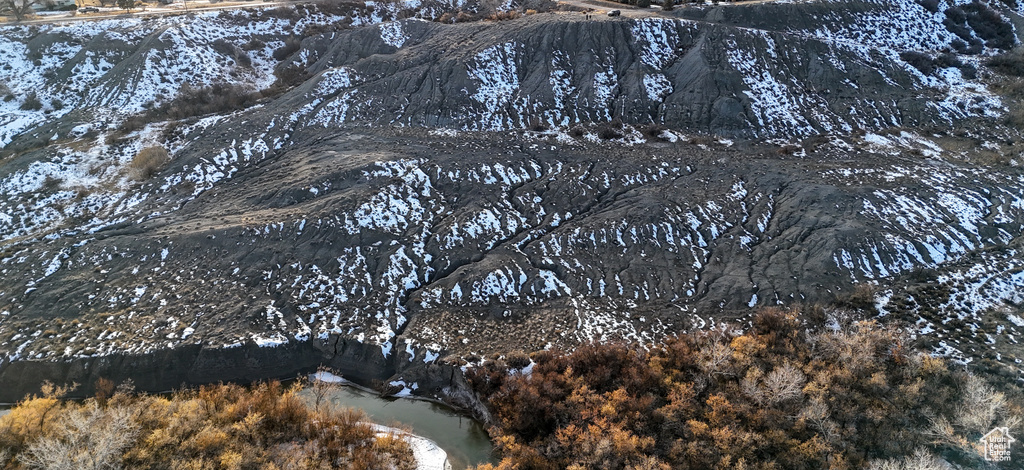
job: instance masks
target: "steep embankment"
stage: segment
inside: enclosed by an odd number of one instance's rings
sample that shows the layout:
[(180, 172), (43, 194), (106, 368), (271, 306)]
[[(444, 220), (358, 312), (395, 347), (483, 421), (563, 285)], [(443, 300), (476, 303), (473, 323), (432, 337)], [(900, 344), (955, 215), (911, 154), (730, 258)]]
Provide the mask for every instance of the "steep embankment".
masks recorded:
[[(788, 137), (895, 126), (947, 125), (965, 117), (998, 113), (1000, 100), (965, 81), (955, 67), (937, 76), (927, 76), (900, 59), (900, 47), (883, 48), (869, 38), (857, 42), (814, 30), (816, 23), (790, 25), (809, 29), (803, 32), (755, 29), (708, 22), (655, 18), (631, 21), (608, 19), (586, 20), (577, 13), (542, 15), (509, 22), (448, 25), (418, 21), (406, 21), (308, 39), (305, 44), (300, 66), (312, 73), (344, 74), (344, 83), (333, 81), (311, 122), (328, 127), (352, 121), (490, 131), (538, 126), (561, 127), (616, 118), (633, 124), (660, 123), (675, 128), (739, 137)], [(922, 45), (932, 50), (945, 49), (955, 37), (936, 22)]]
[[(99, 71), (80, 100), (21, 111), (23, 96), (5, 106), (5, 157), (0, 162), (0, 382), (17, 384), (3, 401), (32, 388), (27, 375), (88, 383), (134, 362), (148, 385), (212, 380), (220, 367), (231, 379), (290, 374), (324, 361), (370, 380), (421, 382), (420, 394), (461, 384), (451, 368), (425, 369), (443, 354), (470, 355), (619, 338), (640, 342), (745, 316), (750, 307), (843, 300), (858, 283), (906, 281), (876, 299), (884, 311), (896, 311), (933, 339), (985, 323), (970, 334), (934, 346), (962, 358), (991, 356), (1010, 365), (1018, 354), (1008, 345), (997, 358), (983, 342), (1014, 343), (1021, 314), (997, 309), (1003, 300), (1016, 303), (1021, 277), (1016, 247), (1024, 218), (1024, 180), (1013, 166), (981, 167), (970, 162), (983, 152), (1017, 156), (1017, 131), (1003, 125), (1004, 103), (984, 86), (991, 77), (962, 31), (943, 24), (953, 6), (940, 3), (934, 12), (913, 2), (847, 2), (684, 9), (672, 18), (584, 20), (580, 13), (537, 14), (511, 21), (443, 24), (415, 19), (383, 22), (385, 6), (330, 16), (316, 9), (202, 16), (189, 23), (168, 19), (126, 24), (105, 32), (11, 29), (3, 47), (29, 58), (35, 41), (67, 52), (45, 66), (22, 68), (41, 91), (54, 82), (85, 80), (86, 63)], [(147, 108), (178, 104), (182, 81), (198, 84), (236, 77), (254, 90), (271, 84), (273, 71), (298, 86), (241, 111), (116, 131), (123, 121)], [(130, 163), (141, 147), (165, 146), (172, 156), (145, 180)], [(297, 43), (279, 33), (319, 22), (334, 25)], [(771, 143), (693, 136), (694, 132), (766, 139)], [(175, 369), (161, 376), (149, 367), (166, 356)], [(992, 53), (1006, 44), (981, 40), (981, 53)], [(935, 283), (944, 286), (928, 296), (912, 293)]]

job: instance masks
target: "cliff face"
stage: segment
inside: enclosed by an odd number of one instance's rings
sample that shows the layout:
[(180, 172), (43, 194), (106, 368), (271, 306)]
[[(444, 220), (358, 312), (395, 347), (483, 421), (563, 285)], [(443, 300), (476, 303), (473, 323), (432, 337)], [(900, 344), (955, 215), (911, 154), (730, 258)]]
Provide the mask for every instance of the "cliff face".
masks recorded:
[[(418, 380), (424, 390), (460, 389), (456, 369), (434, 363), (444, 355), (470, 356), (615, 339), (650, 343), (670, 333), (744, 319), (751, 307), (834, 302), (866, 283), (888, 284), (873, 299), (883, 312), (900, 312), (939, 351), (966, 360), (994, 355), (985, 343), (1000, 343), (1000, 361), (1014, 360), (1022, 263), (1017, 251), (1024, 216), (1017, 130), (1004, 124), (1009, 105), (986, 86), (997, 79), (973, 52), (994, 53), (1003, 46), (991, 32), (950, 28), (944, 2), (934, 12), (913, 2), (845, 2), (714, 7), (590, 20), (570, 11), (538, 14), (511, 21), (444, 24), (416, 19), (383, 22), (393, 5), (330, 14), (314, 9), (205, 15), (188, 22), (127, 20), (85, 27), (4, 28), (2, 48), (19, 57), (1, 76), (25, 75), (2, 107), (0, 178), (0, 354), (0, 401), (17, 399), (45, 378), (91, 384), (99, 376), (134, 378), (139, 388), (155, 390), (208, 381), (287, 376), (327, 362), (364, 381)], [(149, 109), (181, 103), (182, 88), (230, 80), (249, 91), (268, 87), (277, 73), (299, 85), (239, 110), (125, 129), (121, 124)], [(143, 178), (132, 159), (149, 145), (167, 148), (171, 158)], [(295, 43), (280, 33), (321, 24), (345, 24)], [(21, 109), (30, 85), (39, 89), (40, 109)], [(438, 5), (407, 5), (422, 16)], [(1000, 25), (1017, 20), (1016, 12), (1005, 10)], [(982, 158), (999, 158), (1004, 165), (978, 164)]]

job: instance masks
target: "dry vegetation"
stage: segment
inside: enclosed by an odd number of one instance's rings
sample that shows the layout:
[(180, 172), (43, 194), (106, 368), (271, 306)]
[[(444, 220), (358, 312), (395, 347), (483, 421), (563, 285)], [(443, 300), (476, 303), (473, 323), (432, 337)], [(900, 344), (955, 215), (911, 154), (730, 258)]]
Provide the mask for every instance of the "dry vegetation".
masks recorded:
[(509, 373), (509, 364), (494, 360), (469, 372), (469, 380), (489, 402), (498, 424), (491, 432), (503, 457), (498, 469), (665, 469), (750, 468), (766, 469), (947, 468), (949, 463), (976, 468), (985, 465), (975, 446), (980, 436), (999, 424), (1020, 432), (1021, 399), (1003, 394), (981, 379), (936, 358), (912, 351), (903, 337), (872, 322), (851, 322), (811, 334), (795, 313), (773, 310), (760, 313), (749, 331), (743, 334), (722, 330), (679, 336), (645, 353), (620, 345), (587, 345), (569, 354), (535, 353), (532, 374)]
[(260, 92), (254, 92), (242, 86), (223, 83), (215, 83), (209, 86), (198, 88), (186, 83), (181, 89), (177, 97), (173, 100), (161, 106), (151, 109), (144, 113), (125, 120), (118, 130), (123, 135), (141, 129), (151, 122), (174, 121), (211, 114), (225, 114), (251, 106), (265, 96)]
[(154, 146), (144, 148), (138, 152), (129, 165), (130, 170), (134, 178), (141, 181), (149, 179), (163, 167), (170, 160), (168, 152), (162, 147)]
[(315, 469), (340, 468), (363, 469), (412, 469), (415, 463), (408, 445), (403, 439), (390, 435), (379, 435), (365, 424), (365, 416), (359, 411), (335, 408), (322, 403), (310, 407), (297, 394), (300, 386), (285, 388), (278, 382), (269, 382), (250, 387), (231, 385), (206, 386), (194, 391), (178, 392), (168, 397), (135, 394), (125, 387), (115, 390), (112, 383), (100, 381), (96, 397), (80, 402), (63, 401), (58, 398), (68, 390), (45, 386), (42, 396), (26, 399), (0, 420), (0, 468), (9, 469), (33, 468), (82, 470), (128, 468), (165, 469)]

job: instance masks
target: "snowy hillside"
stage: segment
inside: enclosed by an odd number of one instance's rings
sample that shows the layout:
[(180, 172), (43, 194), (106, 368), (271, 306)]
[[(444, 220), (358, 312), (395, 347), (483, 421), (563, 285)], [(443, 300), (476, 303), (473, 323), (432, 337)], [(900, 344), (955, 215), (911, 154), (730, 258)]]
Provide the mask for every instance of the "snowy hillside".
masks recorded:
[[(742, 324), (753, 307), (844, 302), (862, 285), (878, 286), (875, 299), (883, 316), (902, 315), (936, 351), (967, 361), (982, 358), (1017, 367), (1024, 266), (1017, 243), (1024, 223), (1024, 183), (1019, 132), (1007, 121), (1015, 101), (995, 93), (999, 77), (983, 63), (1011, 45), (999, 31), (1013, 31), (1008, 9), (958, 26), (958, 11), (983, 12), (968, 2), (838, 1), (695, 7), (631, 18), (586, 17), (577, 12), (540, 13), (508, 21), (435, 22), (467, 4), (375, 3), (328, 10), (305, 6), (142, 19), (0, 27), (0, 51), (14, 59), (0, 67), (0, 83), (7, 84), (0, 117), (0, 374), (14, 363), (150, 357), (169, 351), (293, 351), (315, 343), (320, 353), (397, 370), (432, 363), (447, 353), (463, 356), (571, 346), (590, 340), (657, 341), (666, 334), (733, 321)], [(248, 100), (221, 110), (175, 114), (197, 91), (223, 83)], [(143, 168), (138, 157), (153, 147), (167, 151), (167, 159)], [(995, 154), (1003, 164), (978, 164)]]

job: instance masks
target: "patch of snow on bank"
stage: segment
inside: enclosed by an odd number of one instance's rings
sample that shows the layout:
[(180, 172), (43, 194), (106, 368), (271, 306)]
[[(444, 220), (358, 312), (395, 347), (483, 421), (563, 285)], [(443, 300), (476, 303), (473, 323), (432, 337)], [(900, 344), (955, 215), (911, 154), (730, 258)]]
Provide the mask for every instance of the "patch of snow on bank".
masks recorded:
[(371, 428), (376, 431), (378, 436), (395, 435), (403, 439), (409, 444), (416, 462), (416, 470), (451, 470), (451, 464), (449, 463), (447, 453), (435, 442), (424, 437), (405, 432), (399, 429), (375, 424), (370, 424)]
[(328, 383), (336, 383), (340, 384), (349, 383), (349, 381), (340, 376), (324, 371), (319, 371), (309, 376), (310, 381), (318, 381)]

